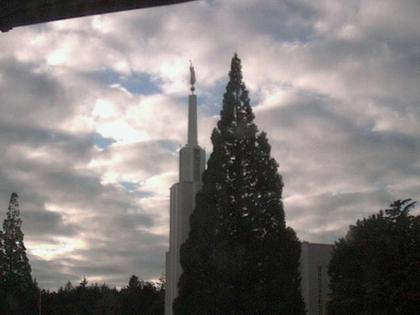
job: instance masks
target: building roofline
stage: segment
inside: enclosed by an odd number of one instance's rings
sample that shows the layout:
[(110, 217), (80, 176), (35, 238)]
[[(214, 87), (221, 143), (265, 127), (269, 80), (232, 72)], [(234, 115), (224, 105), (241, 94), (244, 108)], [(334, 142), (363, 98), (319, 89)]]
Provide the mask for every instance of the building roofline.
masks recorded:
[(302, 241), (302, 244), (307, 243), (305, 244), (314, 245), (329, 246), (334, 246), (334, 244), (323, 243), (319, 243), (304, 241)]

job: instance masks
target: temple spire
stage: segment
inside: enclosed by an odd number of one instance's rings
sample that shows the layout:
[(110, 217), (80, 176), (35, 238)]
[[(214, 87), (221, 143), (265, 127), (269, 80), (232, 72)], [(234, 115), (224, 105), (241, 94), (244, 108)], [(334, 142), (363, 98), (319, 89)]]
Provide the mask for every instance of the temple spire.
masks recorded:
[(188, 98), (188, 140), (186, 145), (182, 147), (179, 153), (179, 182), (173, 185), (170, 190), (170, 226), (169, 249), (166, 255), (166, 279), (165, 302), (165, 315), (173, 315), (172, 306), (173, 302), (178, 295), (178, 284), (182, 270), (180, 262), (180, 252), (181, 246), (187, 238), (190, 230), (189, 220), (195, 206), (195, 195), (201, 188), (201, 176), (205, 168), (206, 159), (204, 150), (198, 145), (197, 136), (197, 95), (193, 94), (195, 90), (196, 76), (194, 68), (190, 63), (190, 92)]
[(197, 98), (195, 94), (194, 93), (195, 89), (194, 85), (196, 82), (196, 77), (194, 68), (191, 61), (190, 62), (190, 73), (191, 95), (189, 95), (189, 100), (188, 123), (188, 140), (187, 145), (191, 145), (194, 146), (198, 145), (197, 138)]

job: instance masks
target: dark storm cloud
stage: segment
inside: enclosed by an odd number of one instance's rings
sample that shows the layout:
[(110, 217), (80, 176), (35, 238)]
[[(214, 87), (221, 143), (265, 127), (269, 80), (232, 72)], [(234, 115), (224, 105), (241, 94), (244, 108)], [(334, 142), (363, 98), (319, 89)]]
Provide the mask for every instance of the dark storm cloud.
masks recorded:
[(72, 113), (73, 109), (70, 105), (71, 101), (71, 96), (67, 94), (60, 82), (55, 78), (49, 74), (40, 70), (36, 64), (22, 63), (10, 58), (4, 59), (0, 59), (0, 74), (2, 78), (0, 81), (0, 94), (2, 95), (0, 111), (1, 115), (0, 119), (7, 122), (42, 125), (47, 126), (56, 124), (57, 120), (61, 120)]
[(55, 235), (76, 236), (78, 231), (78, 227), (76, 225), (64, 223), (62, 216), (58, 213), (52, 212), (47, 210), (29, 211), (26, 209), (23, 211), (21, 216), (24, 223), (23, 230), (30, 235)]
[(4, 122), (0, 121), (0, 134), (1, 132), (0, 144), (2, 143), (6, 146), (9, 144), (19, 147), (26, 146), (33, 149), (44, 149), (62, 153), (64, 155), (59, 158), (70, 158), (74, 161), (81, 159), (85, 159), (90, 155), (93, 148), (93, 135), (89, 134), (72, 134), (47, 127), (31, 126), (29, 122), (24, 124), (15, 122), (12, 120), (8, 120)]

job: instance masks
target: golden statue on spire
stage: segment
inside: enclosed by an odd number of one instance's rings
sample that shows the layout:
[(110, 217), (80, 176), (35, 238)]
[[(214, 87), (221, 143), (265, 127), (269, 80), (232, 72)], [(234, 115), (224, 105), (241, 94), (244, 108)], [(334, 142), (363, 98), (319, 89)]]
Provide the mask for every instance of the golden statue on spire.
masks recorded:
[(191, 92), (194, 93), (195, 89), (194, 85), (196, 82), (196, 77), (194, 68), (190, 59), (190, 80), (191, 88)]

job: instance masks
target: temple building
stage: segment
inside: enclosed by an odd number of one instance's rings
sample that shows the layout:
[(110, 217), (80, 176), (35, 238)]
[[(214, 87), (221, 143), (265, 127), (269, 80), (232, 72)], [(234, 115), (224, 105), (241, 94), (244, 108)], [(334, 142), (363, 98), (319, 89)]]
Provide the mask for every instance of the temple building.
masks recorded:
[(305, 303), (307, 315), (327, 315), (327, 306), (329, 291), (329, 283), (328, 266), (332, 256), (333, 245), (329, 244), (322, 244), (302, 242), (301, 249), (300, 265), (301, 281), (301, 290), (303, 299)]
[(195, 75), (194, 68), (190, 65), (191, 81), (191, 93), (188, 98), (188, 137), (187, 144), (180, 150), (179, 157), (179, 182), (173, 185), (170, 189), (170, 223), (169, 250), (166, 254), (166, 280), (165, 303), (165, 315), (172, 315), (172, 304), (178, 293), (178, 282), (182, 272), (180, 261), (180, 248), (187, 238), (189, 231), (189, 218), (195, 206), (195, 195), (201, 188), (201, 176), (205, 168), (206, 159), (204, 150), (198, 145), (197, 136), (197, 97), (194, 93)]

